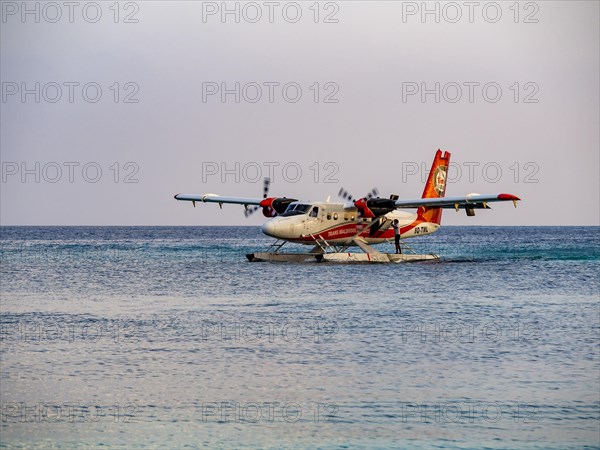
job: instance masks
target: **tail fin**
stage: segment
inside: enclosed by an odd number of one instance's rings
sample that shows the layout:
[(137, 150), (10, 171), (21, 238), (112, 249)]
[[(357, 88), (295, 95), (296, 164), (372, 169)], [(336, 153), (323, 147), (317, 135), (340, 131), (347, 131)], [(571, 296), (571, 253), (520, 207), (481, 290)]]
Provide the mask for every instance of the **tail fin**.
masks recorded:
[[(438, 150), (435, 155), (431, 168), (423, 193), (422, 198), (439, 198), (444, 197), (446, 188), (446, 182), (451, 153), (446, 151), (442, 156), (442, 151)], [(417, 215), (425, 221), (440, 224), (441, 222), (442, 208), (432, 208), (420, 207)]]

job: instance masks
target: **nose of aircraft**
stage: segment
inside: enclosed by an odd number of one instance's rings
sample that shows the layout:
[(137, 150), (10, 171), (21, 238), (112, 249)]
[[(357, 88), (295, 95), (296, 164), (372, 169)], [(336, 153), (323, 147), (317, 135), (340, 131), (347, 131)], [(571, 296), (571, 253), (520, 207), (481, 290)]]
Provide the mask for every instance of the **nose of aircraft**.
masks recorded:
[(261, 229), (263, 233), (270, 236), (275, 237), (276, 230), (277, 226), (274, 222), (273, 220), (269, 220), (262, 225)]

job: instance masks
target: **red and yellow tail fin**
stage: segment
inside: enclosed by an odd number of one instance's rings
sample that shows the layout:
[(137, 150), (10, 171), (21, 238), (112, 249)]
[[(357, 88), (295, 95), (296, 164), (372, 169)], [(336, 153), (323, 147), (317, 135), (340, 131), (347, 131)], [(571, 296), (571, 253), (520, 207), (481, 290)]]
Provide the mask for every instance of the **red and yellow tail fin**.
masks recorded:
[[(451, 153), (447, 151), (442, 155), (442, 151), (438, 150), (435, 155), (431, 168), (423, 193), (422, 198), (439, 198), (444, 197), (446, 188), (446, 182)], [(442, 208), (434, 208), (420, 207), (418, 211), (418, 216), (428, 222), (440, 224), (441, 222)]]

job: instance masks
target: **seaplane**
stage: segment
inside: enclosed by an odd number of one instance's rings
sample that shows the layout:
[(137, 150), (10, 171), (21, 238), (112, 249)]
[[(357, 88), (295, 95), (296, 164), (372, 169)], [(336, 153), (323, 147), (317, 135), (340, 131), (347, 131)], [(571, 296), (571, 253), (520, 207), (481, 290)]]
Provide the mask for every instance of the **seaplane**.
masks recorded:
[[(519, 197), (505, 193), (484, 195), (473, 193), (463, 196), (445, 197), (446, 183), (451, 153), (437, 150), (421, 198), (404, 200), (394, 193), (388, 197), (380, 197), (377, 188), (360, 198), (355, 198), (342, 188), (338, 194), (344, 202), (312, 202), (302, 201), (294, 198), (269, 196), (270, 180), (265, 178), (263, 198), (228, 197), (209, 193), (203, 195), (189, 194), (178, 194), (173, 197), (179, 201), (191, 201), (195, 208), (197, 202), (206, 203), (231, 204), (243, 205), (246, 217), (261, 209), (264, 216), (269, 219), (261, 227), (262, 232), (277, 240), (264, 252), (257, 252), (246, 255), (249, 261), (324, 262), (390, 262), (394, 263), (437, 260), (439, 256), (435, 254), (418, 254), (406, 244), (405, 239), (432, 234), (440, 228), (443, 209), (465, 210), (467, 216), (472, 217), (477, 209), (490, 209), (489, 203), (511, 201), (516, 208)], [(393, 224), (399, 229), (402, 244), (400, 253), (385, 253), (376, 249), (374, 245), (393, 242), (395, 235)], [(281, 249), (287, 242), (313, 246), (308, 252), (285, 252)], [(361, 252), (347, 251), (358, 247)], [(416, 212), (403, 211), (407, 209), (416, 210)]]

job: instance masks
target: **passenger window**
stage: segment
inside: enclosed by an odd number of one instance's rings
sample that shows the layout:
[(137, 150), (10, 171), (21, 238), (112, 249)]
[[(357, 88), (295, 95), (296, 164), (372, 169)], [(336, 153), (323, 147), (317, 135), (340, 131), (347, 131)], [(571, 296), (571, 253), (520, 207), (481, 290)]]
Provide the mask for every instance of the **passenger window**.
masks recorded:
[(331, 215), (329, 212), (327, 215), (327, 220), (331, 220)]
[(339, 219), (338, 218), (338, 213), (334, 213), (333, 218), (335, 220)]

